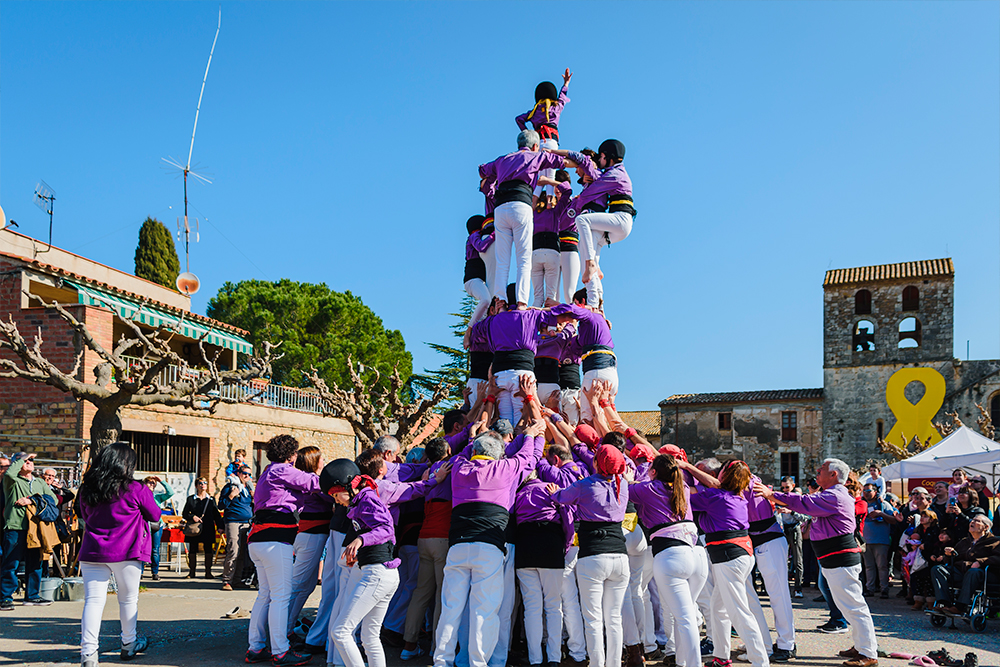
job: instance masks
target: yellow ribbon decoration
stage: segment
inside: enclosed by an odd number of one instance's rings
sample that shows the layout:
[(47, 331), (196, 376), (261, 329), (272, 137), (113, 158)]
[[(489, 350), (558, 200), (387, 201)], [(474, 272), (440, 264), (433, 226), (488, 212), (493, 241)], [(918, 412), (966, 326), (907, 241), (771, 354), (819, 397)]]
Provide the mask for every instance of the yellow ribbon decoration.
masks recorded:
[[(905, 436), (910, 442), (915, 435), (922, 444), (929, 438), (932, 445), (941, 440), (941, 436), (933, 426), (932, 420), (943, 405), (946, 389), (945, 379), (937, 370), (927, 367), (912, 367), (899, 369), (889, 379), (886, 386), (886, 403), (896, 418), (896, 422), (886, 438), (886, 442), (898, 442)], [(915, 404), (905, 397), (905, 389), (911, 382), (920, 382), (925, 388), (924, 396)]]

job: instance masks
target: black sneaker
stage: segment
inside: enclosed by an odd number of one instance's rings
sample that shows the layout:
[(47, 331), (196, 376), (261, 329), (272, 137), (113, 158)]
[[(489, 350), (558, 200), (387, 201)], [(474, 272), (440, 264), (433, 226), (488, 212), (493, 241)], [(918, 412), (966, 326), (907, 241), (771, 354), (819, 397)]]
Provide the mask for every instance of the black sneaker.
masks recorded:
[(26, 598), (23, 603), (24, 606), (47, 606), (52, 604), (52, 600), (47, 600), (40, 597), (37, 597), (29, 599)]
[(5, 599), (0, 602), (0, 611), (13, 611), (14, 609), (13, 601), (9, 599)]
[(887, 590), (883, 590), (880, 595), (880, 599), (889, 599), (889, 591)]
[(265, 646), (265, 647), (258, 651), (248, 650), (245, 657), (245, 663), (257, 663), (270, 661), (272, 656), (269, 648)]
[(830, 621), (816, 628), (821, 632), (829, 634), (843, 634), (848, 632), (847, 626), (843, 624)]
[(140, 653), (144, 652), (148, 647), (148, 640), (144, 637), (137, 636), (133, 642), (127, 645), (122, 644), (120, 655), (121, 660), (126, 661), (132, 660)]
[(770, 657), (770, 662), (786, 662), (792, 659), (796, 658), (796, 650), (793, 646), (791, 650), (776, 648), (773, 651)]
[(714, 652), (714, 646), (713, 642), (706, 638), (701, 641), (700, 648), (701, 655), (704, 657), (707, 656), (712, 656)]
[(312, 655), (306, 654), (302, 654), (290, 649), (284, 653), (272, 657), (272, 664), (276, 666), (291, 667), (295, 667), (307, 664), (311, 661)]

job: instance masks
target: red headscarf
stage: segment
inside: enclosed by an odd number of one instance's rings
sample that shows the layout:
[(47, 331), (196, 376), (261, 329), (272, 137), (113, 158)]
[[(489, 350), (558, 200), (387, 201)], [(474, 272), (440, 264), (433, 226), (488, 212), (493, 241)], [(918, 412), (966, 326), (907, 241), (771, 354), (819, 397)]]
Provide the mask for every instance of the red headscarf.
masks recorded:
[(348, 487), (340, 486), (332, 486), (327, 493), (331, 496), (341, 492), (348, 491), (352, 498), (365, 488), (370, 488), (374, 490), (378, 493), (378, 488), (376, 482), (370, 477), (366, 475), (357, 475), (351, 481)]
[(659, 453), (649, 445), (641, 443), (637, 443), (632, 449), (628, 455), (635, 461), (652, 461)]
[(593, 448), (600, 444), (601, 439), (594, 428), (586, 424), (581, 424), (576, 427), (574, 433), (579, 441), (586, 444), (590, 447)]
[(673, 444), (668, 444), (663, 446), (659, 449), (659, 453), (664, 454), (669, 454), (675, 458), (687, 462), (688, 458), (686, 452), (682, 449)]
[(615, 481), (616, 493), (616, 497), (620, 497), (621, 475), (626, 471), (626, 465), (625, 458), (622, 452), (616, 448), (610, 445), (601, 445), (596, 452), (594, 460), (594, 464), (598, 474), (608, 477), (613, 477)]

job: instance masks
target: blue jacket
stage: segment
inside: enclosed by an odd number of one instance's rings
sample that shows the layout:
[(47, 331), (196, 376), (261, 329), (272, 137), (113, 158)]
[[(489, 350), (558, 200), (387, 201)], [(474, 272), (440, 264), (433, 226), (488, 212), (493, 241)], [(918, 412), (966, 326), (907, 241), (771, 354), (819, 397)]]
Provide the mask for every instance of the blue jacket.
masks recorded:
[(229, 483), (224, 486), (220, 494), (218, 505), (223, 514), (223, 519), (225, 523), (248, 523), (252, 519), (253, 511), (252, 496), (248, 488), (244, 486), (241, 492), (231, 500), (229, 496), (233, 488), (233, 484)]

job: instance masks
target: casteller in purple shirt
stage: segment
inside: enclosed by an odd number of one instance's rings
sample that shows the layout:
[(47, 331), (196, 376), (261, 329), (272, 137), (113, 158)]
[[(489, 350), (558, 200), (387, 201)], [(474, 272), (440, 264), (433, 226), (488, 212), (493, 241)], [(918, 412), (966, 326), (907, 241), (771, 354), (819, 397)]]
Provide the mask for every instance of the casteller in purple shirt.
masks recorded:
[(81, 562), (112, 563), (133, 560), (149, 562), (151, 553), (151, 538), (148, 522), (160, 520), (161, 512), (150, 489), (140, 481), (132, 480), (119, 498), (111, 502), (92, 507), (81, 500), (79, 504), (81, 517), (86, 522), (78, 557)]

